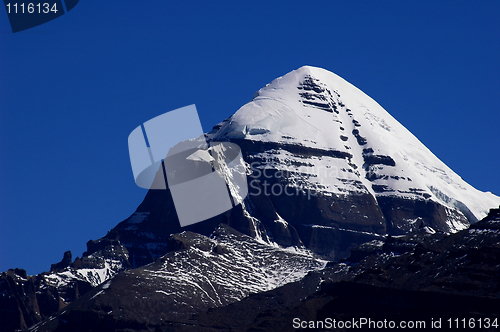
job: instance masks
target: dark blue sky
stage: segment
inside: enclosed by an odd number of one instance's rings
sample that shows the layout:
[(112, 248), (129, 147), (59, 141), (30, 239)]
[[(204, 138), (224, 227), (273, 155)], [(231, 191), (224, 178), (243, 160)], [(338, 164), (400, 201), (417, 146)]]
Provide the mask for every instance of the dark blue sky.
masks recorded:
[(96, 1), (82, 0), (72, 11), (49, 23), (15, 34), (10, 31), (6, 11), (0, 13), (0, 270), (17, 267), (25, 268), (31, 274), (42, 272), (61, 259), (64, 251), (72, 249), (73, 257), (81, 256), (89, 239), (96, 239), (134, 212), (147, 192), (135, 185), (128, 156), (127, 137), (134, 128), (157, 115), (190, 104), (196, 104), (205, 131), (229, 116), (253, 97), (254, 92), (275, 78), (306, 64), (325, 68), (345, 78), (373, 98), (415, 135), (443, 161), (476, 188), (500, 194), (499, 155), (500, 27), (500, 1), (255, 1), (239, 4), (235, 1)]

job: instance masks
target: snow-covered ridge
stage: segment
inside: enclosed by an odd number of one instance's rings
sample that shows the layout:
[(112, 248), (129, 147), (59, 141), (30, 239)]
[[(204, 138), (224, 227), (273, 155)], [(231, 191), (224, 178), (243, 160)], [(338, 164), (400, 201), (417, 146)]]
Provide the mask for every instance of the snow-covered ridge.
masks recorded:
[(113, 277), (117, 273), (124, 269), (122, 261), (111, 259), (102, 259), (102, 268), (83, 268), (77, 269), (69, 267), (60, 272), (57, 272), (44, 275), (47, 286), (52, 286), (58, 288), (63, 287), (77, 280), (88, 283), (93, 287), (97, 286)]
[(169, 296), (168, 302), (180, 302), (189, 297), (199, 296), (201, 301), (210, 307), (223, 305), (240, 300), (250, 294), (266, 291), (300, 279), (310, 271), (317, 270), (324, 268), (327, 262), (321, 259), (306, 249), (292, 248), (285, 249), (264, 244), (257, 240), (241, 234), (237, 234), (225, 226), (221, 226), (210, 239), (194, 233), (185, 232), (175, 235), (179, 241), (185, 241), (190, 243), (189, 247), (185, 250), (173, 252), (162, 257), (162, 265), (158, 268), (155, 264), (143, 268), (144, 273), (148, 275), (147, 279), (158, 287), (157, 291)]
[[(207, 136), (213, 140), (250, 140), (258, 142), (270, 142), (308, 147), (325, 151), (336, 151), (351, 154), (351, 158), (320, 157), (307, 159), (310, 165), (292, 166), (301, 160), (285, 149), (275, 151), (269, 160), (274, 160), (273, 167), (285, 168), (295, 174), (315, 174), (308, 180), (316, 189), (321, 188), (326, 195), (345, 192), (345, 185), (358, 181), (362, 182), (367, 191), (376, 197), (389, 196), (430, 199), (463, 214), (471, 221), (483, 218), (491, 208), (500, 205), (500, 197), (477, 190), (463, 180), (428, 149), (411, 133), (376, 102), (357, 88), (340, 77), (324, 69), (305, 66), (273, 81), (256, 93), (253, 100), (239, 109), (233, 116), (215, 127)], [(450, 222), (450, 228), (457, 230), (464, 228), (464, 224)]]

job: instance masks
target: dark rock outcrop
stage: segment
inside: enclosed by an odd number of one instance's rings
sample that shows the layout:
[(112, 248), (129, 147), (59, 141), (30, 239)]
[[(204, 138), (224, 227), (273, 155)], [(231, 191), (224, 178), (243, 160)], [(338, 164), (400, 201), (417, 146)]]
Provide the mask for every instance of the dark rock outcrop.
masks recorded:
[(72, 256), (71, 251), (66, 251), (63, 256), (63, 258), (59, 263), (53, 264), (52, 263), (50, 271), (53, 272), (62, 270), (67, 267), (71, 265), (72, 261)]

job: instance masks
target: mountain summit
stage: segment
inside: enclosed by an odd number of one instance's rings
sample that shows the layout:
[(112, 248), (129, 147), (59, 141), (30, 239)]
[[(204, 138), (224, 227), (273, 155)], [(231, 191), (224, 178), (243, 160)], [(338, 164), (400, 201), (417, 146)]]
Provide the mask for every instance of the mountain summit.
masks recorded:
[(304, 66), (275, 80), (257, 92), (252, 100), (205, 135), (206, 143), (231, 142), (239, 145), (244, 161), (241, 171), (247, 178), (248, 194), (241, 204), (226, 212), (205, 221), (181, 228), (169, 190), (150, 190), (134, 214), (109, 231), (103, 238), (88, 242), (86, 252), (71, 263), (71, 253), (65, 253), (62, 263), (54, 264), (50, 272), (31, 277), (19, 269), (4, 272), (0, 279), (0, 318), (8, 320), (12, 328), (24, 328), (52, 316), (40, 331), (51, 331), (56, 328), (53, 314), (61, 309), (57, 324), (80, 324), (85, 321), (88, 326), (128, 327), (129, 321), (146, 330), (152, 326), (161, 326), (167, 321), (180, 321), (209, 308), (224, 306), (241, 300), (251, 294), (266, 291), (302, 279), (308, 272), (323, 269), (328, 262), (349, 258), (353, 249), (364, 243), (378, 243), (399, 235), (439, 233), (440, 237), (465, 229), (487, 215), (489, 208), (500, 206), (500, 197), (479, 191), (468, 184), (442, 162), (403, 126), (378, 104), (360, 90), (331, 72), (319, 68)]
[[(372, 195), (380, 203), (387, 201), (388, 197), (410, 200), (426, 200), (443, 206), (446, 211), (447, 221), (439, 226), (455, 231), (486, 216), (491, 207), (498, 205), (500, 198), (490, 193), (483, 193), (470, 186), (440, 160), (403, 126), (378, 104), (360, 90), (340, 77), (324, 69), (305, 66), (275, 80), (257, 92), (253, 100), (241, 108), (231, 117), (216, 127), (208, 136), (213, 140), (247, 140), (268, 146), (268, 142), (284, 146), (272, 156), (266, 166), (290, 171), (305, 176), (309, 188), (327, 196), (342, 195), (349, 191)], [(293, 166), (301, 160), (291, 152), (286, 152), (289, 145), (316, 152), (324, 152), (324, 156), (309, 156), (307, 165)], [(398, 218), (400, 223), (394, 227), (403, 230), (416, 220), (404, 216), (404, 211), (389, 213), (388, 208), (382, 208), (387, 222)]]

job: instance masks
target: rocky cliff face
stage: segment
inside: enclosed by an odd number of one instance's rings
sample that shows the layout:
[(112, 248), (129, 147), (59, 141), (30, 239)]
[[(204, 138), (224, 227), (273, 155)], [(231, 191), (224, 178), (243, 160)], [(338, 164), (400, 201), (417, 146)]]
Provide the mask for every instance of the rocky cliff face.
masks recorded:
[[(62, 317), (76, 326), (84, 322), (107, 322), (103, 326), (125, 327), (128, 323), (146, 329), (152, 324), (160, 328), (166, 327), (159, 319), (189, 319), (189, 315), (214, 307), (224, 307), (253, 293), (259, 293), (295, 280), (307, 272), (321, 268), (323, 260), (335, 262), (348, 258), (354, 248), (352, 259), (360, 259), (369, 248), (379, 251), (378, 243), (386, 247), (397, 246), (413, 250), (411, 239), (399, 240), (404, 234), (438, 233), (434, 239), (463, 230), (486, 215), (489, 208), (500, 205), (500, 197), (474, 189), (444, 164), (378, 104), (358, 89), (333, 73), (315, 67), (303, 67), (271, 82), (256, 93), (254, 99), (204, 136), (209, 143), (230, 141), (239, 145), (242, 151), (249, 192), (243, 203), (216, 217), (181, 228), (169, 190), (150, 190), (134, 214), (120, 223), (101, 239), (87, 242), (88, 251), (73, 261), (69, 252), (49, 272), (27, 277), (21, 269), (4, 272), (0, 278), (0, 316), (7, 331), (27, 327), (49, 317), (59, 310), (69, 310)], [(133, 314), (129, 302), (142, 314), (153, 304), (170, 309), (169, 315), (153, 310), (154, 315)], [(335, 278), (348, 272), (350, 282), (359, 274), (345, 264), (336, 266)], [(365, 262), (385, 259), (371, 252)], [(271, 256), (279, 257), (286, 263), (273, 265)], [(174, 290), (164, 280), (176, 280)], [(362, 274), (368, 279), (370, 267)], [(149, 287), (146, 280), (155, 280)], [(174, 279), (181, 274), (187, 278)], [(169, 316), (173, 311), (180, 316)]]

